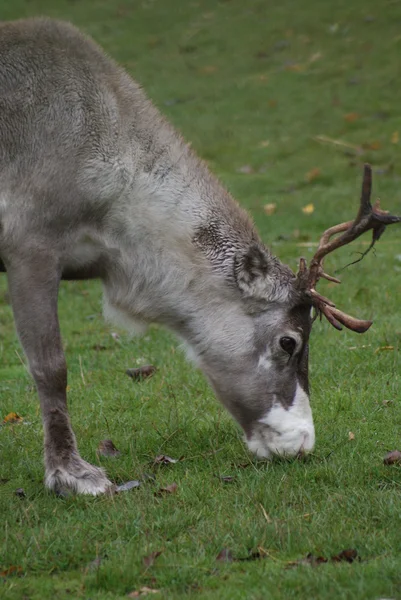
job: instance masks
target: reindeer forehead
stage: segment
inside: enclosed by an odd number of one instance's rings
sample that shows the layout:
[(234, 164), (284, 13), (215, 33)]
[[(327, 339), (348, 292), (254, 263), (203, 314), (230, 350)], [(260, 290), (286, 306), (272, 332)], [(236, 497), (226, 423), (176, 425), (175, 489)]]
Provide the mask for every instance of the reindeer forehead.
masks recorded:
[(276, 306), (272, 306), (266, 311), (261, 314), (256, 320), (256, 329), (257, 335), (262, 340), (266, 341), (266, 336), (291, 334), (292, 332), (298, 335), (304, 340), (308, 339), (311, 325), (311, 315), (310, 317), (311, 307), (307, 304), (302, 304), (291, 306), (277, 304)]

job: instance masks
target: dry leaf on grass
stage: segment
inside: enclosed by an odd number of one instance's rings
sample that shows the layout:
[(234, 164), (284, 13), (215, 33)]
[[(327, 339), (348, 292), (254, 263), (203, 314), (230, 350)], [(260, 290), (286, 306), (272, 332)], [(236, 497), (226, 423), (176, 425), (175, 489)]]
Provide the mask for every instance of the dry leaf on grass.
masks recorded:
[(275, 203), (269, 203), (265, 205), (264, 206), (263, 208), (266, 215), (269, 216), (273, 215), (275, 213), (277, 206)]
[(210, 74), (215, 73), (218, 69), (218, 67), (214, 65), (207, 65), (205, 66), (200, 68), (199, 71), (204, 74)]
[(85, 570), (87, 572), (92, 572), (98, 570), (103, 560), (103, 557), (99, 556), (98, 556), (90, 562), (87, 566)]
[(24, 420), (23, 419), (21, 416), (14, 412), (11, 412), (5, 416), (3, 420), (3, 424), (9, 423), (10, 424), (20, 423)]
[(131, 592), (126, 596), (129, 598), (136, 598), (145, 596), (151, 594), (155, 594), (160, 593), (160, 590), (153, 589), (146, 586), (142, 586), (139, 590), (135, 590)]
[(125, 373), (135, 381), (140, 381), (144, 379), (149, 378), (155, 373), (156, 367), (152, 365), (147, 365), (137, 368), (127, 369)]
[(344, 120), (351, 123), (359, 119), (360, 119), (360, 117), (359, 113), (355, 112), (351, 112), (344, 115)]
[(301, 72), (305, 70), (305, 66), (301, 64), (295, 63), (289, 63), (285, 65), (285, 70), (295, 72)]
[(165, 487), (159, 489), (154, 495), (157, 496), (162, 496), (166, 494), (175, 494), (177, 490), (178, 486), (177, 483), (173, 482), (173, 483)]
[(362, 145), (362, 146), (364, 149), (373, 150), (377, 150), (381, 149), (382, 145), (381, 142), (377, 141), (372, 141), (374, 142), (369, 142)]
[(148, 568), (152, 567), (155, 562), (155, 561), (162, 553), (162, 551), (155, 551), (143, 558), (143, 563), (146, 568)]
[(224, 483), (231, 483), (235, 481), (235, 477), (233, 476), (218, 476), (220, 480)]
[(21, 566), (11, 565), (11, 566), (7, 568), (2, 571), (0, 571), (0, 577), (4, 578), (9, 576), (22, 575), (23, 571)]
[(254, 170), (250, 165), (244, 165), (240, 167), (237, 170), (238, 173), (247, 174), (251, 174), (255, 171)]
[(387, 453), (382, 462), (386, 465), (401, 464), (401, 452), (397, 450), (394, 450), (388, 453)]
[(258, 560), (267, 556), (266, 552), (264, 550), (263, 555), (259, 550), (253, 551), (249, 551), (249, 554), (245, 557), (241, 557), (235, 558), (230, 550), (224, 547), (219, 553), (216, 558), (217, 561), (222, 562), (244, 562)]
[(307, 215), (312, 214), (314, 211), (314, 205), (311, 203), (302, 208), (302, 212)]
[(392, 346), (388, 345), (390, 346), (386, 346), (378, 347), (375, 351), (375, 353), (377, 353), (385, 351), (390, 351), (394, 350), (394, 346)]
[(348, 437), (349, 441), (353, 441), (355, 439), (355, 435), (351, 430), (348, 435)]
[(120, 485), (115, 487), (114, 490), (115, 493), (119, 493), (124, 491), (128, 491), (135, 488), (139, 487), (141, 485), (140, 481), (136, 480), (132, 480)]
[(396, 131), (392, 134), (391, 139), (391, 143), (396, 144), (398, 144), (399, 140), (399, 135), (398, 131)]
[(310, 183), (316, 179), (320, 176), (321, 172), (320, 168), (319, 168), (316, 167), (307, 172), (305, 176), (305, 181), (309, 183)]
[(322, 54), (320, 52), (316, 52), (310, 56), (309, 61), (311, 63), (313, 63), (322, 58)]
[(338, 554), (331, 557), (331, 561), (334, 562), (345, 562), (352, 563), (359, 558), (358, 555), (357, 551), (354, 549), (345, 549)]
[(233, 562), (234, 558), (231, 551), (227, 548), (223, 548), (219, 553), (216, 558), (217, 561), (222, 562)]
[(106, 457), (117, 457), (121, 455), (121, 452), (117, 449), (112, 440), (108, 439), (104, 440), (102, 440), (99, 444), (97, 451), (97, 454)]
[(357, 550), (353, 549), (345, 549), (338, 554), (333, 556), (329, 559), (322, 556), (314, 556), (311, 552), (305, 557), (298, 560), (287, 563), (287, 568), (295, 567), (303, 565), (315, 567), (320, 565), (324, 563), (333, 562), (345, 562), (352, 563), (356, 560), (360, 560), (360, 557), (358, 555)]
[(178, 462), (178, 459), (174, 459), (166, 455), (159, 455), (154, 459), (153, 464), (158, 465), (163, 465), (174, 464)]

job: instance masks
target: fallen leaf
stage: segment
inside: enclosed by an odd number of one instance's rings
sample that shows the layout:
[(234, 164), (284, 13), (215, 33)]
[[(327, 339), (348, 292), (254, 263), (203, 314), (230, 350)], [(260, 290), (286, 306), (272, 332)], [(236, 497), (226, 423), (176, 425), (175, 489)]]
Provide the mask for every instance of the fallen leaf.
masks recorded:
[(302, 212), (307, 215), (312, 214), (314, 211), (314, 205), (311, 203), (302, 208)]
[(381, 142), (378, 141), (375, 141), (361, 145), (364, 147), (362, 148), (373, 150), (379, 150), (382, 146)]
[(103, 559), (101, 556), (98, 556), (87, 565), (86, 570), (88, 572), (94, 571), (98, 569), (99, 569), (100, 565), (101, 564)]
[(322, 54), (319, 52), (315, 52), (317, 53), (312, 54), (309, 60), (310, 63), (314, 63), (315, 62), (321, 58), (322, 58)]
[(21, 416), (14, 412), (9, 412), (11, 413), (7, 414), (3, 421), (4, 424), (9, 423), (11, 424), (20, 423), (24, 420), (23, 419)]
[(355, 112), (351, 112), (344, 115), (344, 120), (351, 123), (359, 119), (360, 117), (359, 113)]
[(270, 216), (274, 214), (276, 210), (277, 205), (274, 203), (270, 203), (263, 206), (266, 215)]
[(216, 558), (217, 561), (224, 562), (233, 562), (234, 558), (231, 551), (227, 548), (223, 548), (219, 553)]
[(117, 493), (130, 490), (136, 488), (140, 486), (140, 481), (136, 480), (132, 480), (120, 485), (115, 487), (114, 491)]
[(322, 556), (317, 556), (317, 557), (310, 553), (305, 557), (301, 559), (287, 563), (287, 567), (294, 567), (302, 565), (305, 565), (314, 567), (324, 563), (333, 562), (346, 562), (353, 563), (356, 559), (360, 560), (357, 551), (354, 549), (348, 549), (341, 551), (338, 555), (334, 555), (329, 559)]
[(161, 496), (165, 494), (175, 494), (177, 490), (178, 486), (177, 483), (173, 482), (173, 483), (165, 487), (161, 488), (156, 492), (155, 491), (155, 496)]
[(396, 131), (392, 134), (391, 139), (391, 143), (396, 144), (398, 144), (399, 140), (399, 133), (400, 132)]
[(162, 553), (162, 551), (156, 551), (143, 558), (143, 563), (146, 568), (148, 568), (152, 567), (155, 561)]
[(260, 142), (259, 146), (263, 148), (265, 148), (269, 146), (270, 144), (269, 140), (264, 140)]
[(25, 498), (26, 496), (25, 490), (23, 488), (19, 488), (15, 490), (15, 494), (20, 498)]
[(117, 457), (121, 454), (119, 450), (117, 449), (112, 440), (108, 439), (105, 439), (100, 442), (97, 450), (97, 454), (106, 457)]
[(251, 552), (250, 552), (248, 556), (244, 557), (235, 558), (234, 560), (238, 562), (251, 561), (258, 560), (266, 557), (267, 556), (266, 551), (263, 555), (259, 550)]
[(394, 346), (388, 345), (390, 346), (385, 346), (379, 347), (375, 350), (375, 354), (376, 353), (384, 351), (390, 351), (394, 350)]
[(316, 167), (312, 169), (305, 175), (305, 181), (309, 183), (313, 181), (319, 177), (321, 173), (321, 170), (318, 168)]
[(219, 479), (224, 483), (231, 483), (235, 481), (235, 477), (233, 476), (219, 476)]
[(296, 63), (291, 63), (286, 65), (285, 66), (285, 70), (295, 72), (300, 72), (304, 71), (305, 67), (306, 66)]
[(11, 565), (11, 566), (0, 572), (0, 577), (7, 577), (11, 575), (18, 575), (22, 574), (23, 571), (21, 566)]
[(206, 74), (210, 74), (215, 73), (218, 69), (219, 68), (213, 65), (207, 65), (205, 66), (200, 68), (200, 72)]
[(358, 555), (357, 550), (353, 549), (345, 549), (338, 554), (331, 557), (331, 561), (336, 562), (343, 562), (341, 561), (352, 563), (358, 558)]
[(125, 373), (135, 381), (140, 381), (144, 379), (149, 378), (155, 373), (156, 367), (152, 365), (147, 365), (137, 368), (127, 369)]
[(269, 100), (268, 105), (269, 107), (274, 108), (277, 106), (277, 100)]
[(238, 173), (246, 174), (250, 174), (254, 172), (253, 168), (249, 165), (244, 165), (240, 167), (237, 170)]
[(176, 459), (174, 459), (166, 455), (159, 455), (154, 459), (153, 464), (162, 464), (164, 465), (169, 464), (173, 464), (178, 462), (178, 460)]
[(401, 464), (401, 452), (397, 450), (394, 450), (388, 453), (387, 453), (382, 462), (386, 465)]
[(152, 594), (160, 593), (160, 590), (153, 589), (146, 586), (144, 586), (137, 590), (133, 591), (129, 593), (127, 597), (130, 598), (136, 598)]
[(355, 435), (351, 430), (348, 435), (349, 441), (353, 441), (355, 439)]

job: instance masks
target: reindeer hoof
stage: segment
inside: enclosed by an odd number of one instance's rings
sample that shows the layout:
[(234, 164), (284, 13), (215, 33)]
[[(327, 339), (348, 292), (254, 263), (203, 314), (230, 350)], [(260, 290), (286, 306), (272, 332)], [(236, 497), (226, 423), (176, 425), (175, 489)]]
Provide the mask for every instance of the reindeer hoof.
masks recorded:
[(84, 494), (96, 496), (111, 491), (114, 486), (107, 478), (103, 469), (93, 466), (80, 458), (73, 458), (69, 464), (52, 468), (46, 470), (45, 484), (47, 488), (59, 495), (65, 496), (71, 493), (78, 494)]

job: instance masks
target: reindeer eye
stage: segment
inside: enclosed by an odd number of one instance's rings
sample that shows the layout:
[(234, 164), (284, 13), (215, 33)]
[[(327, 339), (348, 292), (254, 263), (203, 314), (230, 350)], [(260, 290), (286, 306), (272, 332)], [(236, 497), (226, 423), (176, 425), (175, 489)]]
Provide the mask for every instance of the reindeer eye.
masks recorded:
[(282, 349), (290, 356), (293, 354), (296, 347), (296, 341), (294, 338), (290, 337), (282, 337), (279, 342)]

